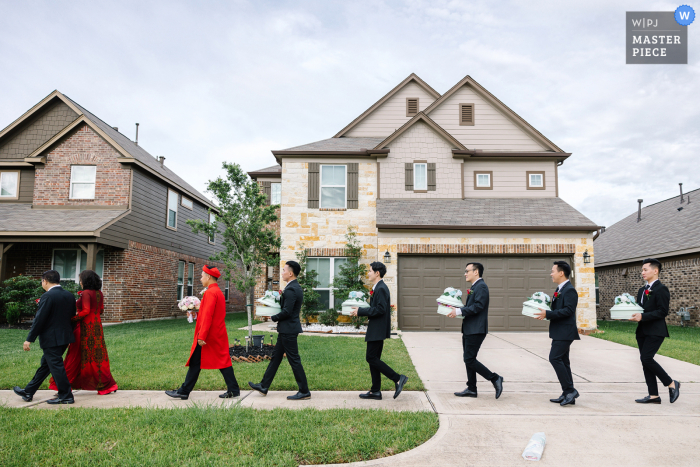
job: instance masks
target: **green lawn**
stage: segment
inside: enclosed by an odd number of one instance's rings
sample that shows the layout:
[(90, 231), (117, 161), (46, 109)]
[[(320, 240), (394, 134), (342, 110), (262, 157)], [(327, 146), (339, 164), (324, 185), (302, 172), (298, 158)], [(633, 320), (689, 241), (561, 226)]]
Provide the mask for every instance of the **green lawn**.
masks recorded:
[[(668, 326), (670, 338), (665, 339), (658, 353), (662, 355), (698, 365), (700, 365), (700, 328), (695, 327)], [(606, 332), (593, 334), (592, 336), (598, 338), (638, 348), (635, 336), (635, 332), (637, 327), (637, 323), (619, 321), (606, 321), (598, 320), (598, 329)]]
[[(121, 389), (139, 389), (162, 390), (178, 388), (183, 381), (187, 370), (185, 366), (193, 339), (194, 325), (182, 319), (105, 326), (104, 331), (113, 376)], [(365, 359), (365, 339), (339, 336), (329, 337), (301, 335), (299, 339), (299, 349), (311, 391), (318, 390), (349, 390), (368, 391), (371, 384), (369, 369)], [(39, 364), (41, 353), (38, 342), (34, 343), (30, 352), (23, 352), (22, 346), (28, 332), (24, 330), (0, 330), (0, 389), (9, 389), (16, 385), (23, 387), (29, 382)], [(399, 338), (385, 341), (383, 360), (397, 371), (410, 377), (405, 390), (424, 390), (423, 385), (416, 372), (403, 342)], [(255, 364), (234, 363), (234, 371), (241, 387), (246, 389), (248, 381), (259, 382), (267, 366), (267, 361)], [(194, 390), (213, 390), (225, 389), (224, 381), (217, 370), (204, 370)], [(281, 366), (271, 390), (297, 390), (291, 369), (285, 360)], [(247, 316), (242, 313), (228, 316), (226, 321), (230, 344), (236, 338), (243, 340), (247, 332), (237, 330), (247, 324)], [(382, 389), (393, 391), (394, 383), (384, 378)], [(47, 379), (42, 389), (49, 388)], [(265, 339), (269, 343), (269, 331)]]
[(148, 409), (142, 408), (38, 410), (0, 408), (0, 424), (3, 428), (0, 438), (0, 466), (48, 465), (53, 466), (110, 466), (114, 465), (185, 466), (295, 466), (303, 464), (338, 463), (360, 461), (391, 455), (414, 448), (434, 435), (438, 427), (437, 415), (431, 412), (397, 412), (338, 409), (319, 411), (312, 409), (259, 411), (237, 407), (225, 410), (211, 406), (176, 409)]

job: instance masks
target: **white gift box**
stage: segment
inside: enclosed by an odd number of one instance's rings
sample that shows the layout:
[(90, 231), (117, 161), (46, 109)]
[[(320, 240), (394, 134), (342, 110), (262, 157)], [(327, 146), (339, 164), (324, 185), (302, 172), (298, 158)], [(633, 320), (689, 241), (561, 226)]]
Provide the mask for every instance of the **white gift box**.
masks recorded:
[(346, 316), (350, 316), (352, 309), (356, 307), (361, 308), (370, 307), (369, 303), (363, 300), (352, 299), (348, 299), (341, 304), (341, 314)]
[(615, 305), (610, 309), (611, 315), (611, 319), (616, 320), (627, 320), (631, 319), (634, 314), (643, 312), (643, 308), (636, 304), (626, 303), (620, 303), (622, 304)]
[[(454, 310), (450, 307), (455, 307), (460, 308), (464, 306), (460, 299), (456, 297), (442, 295), (436, 299), (438, 305), (437, 312), (443, 315), (447, 315)], [(463, 319), (463, 316), (459, 315), (458, 318)]]
[(256, 316), (261, 316), (268, 317), (273, 316), (281, 312), (281, 307), (277, 306), (275, 307), (267, 306), (262, 304), (258, 304), (255, 312)]
[[(528, 300), (523, 303), (522, 315), (524, 315), (532, 318), (536, 318), (536, 314), (541, 312), (541, 308), (547, 311), (551, 311), (550, 307), (545, 303), (540, 303), (533, 300)], [(547, 318), (544, 319), (547, 320)]]

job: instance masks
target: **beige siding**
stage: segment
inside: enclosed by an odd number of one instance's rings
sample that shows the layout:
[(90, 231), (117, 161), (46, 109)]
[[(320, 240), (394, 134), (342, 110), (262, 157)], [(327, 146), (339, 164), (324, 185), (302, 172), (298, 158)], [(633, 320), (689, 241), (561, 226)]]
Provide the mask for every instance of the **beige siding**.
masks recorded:
[[(449, 133), (470, 149), (517, 151), (540, 151), (545, 149), (523, 130), (477, 94), (466, 84), (436, 108), (430, 112), (429, 116)], [(474, 126), (459, 125), (459, 103), (474, 103)]]
[[(546, 161), (541, 162), (533, 161), (471, 161), (467, 159), (464, 166), (465, 197), (497, 198), (518, 197), (556, 197), (555, 180), (555, 163)], [(474, 175), (475, 171), (493, 171), (493, 190), (474, 190)], [(545, 190), (527, 190), (527, 171), (545, 171)]]
[(406, 98), (419, 98), (419, 110), (421, 111), (431, 104), (435, 99), (420, 86), (414, 82), (410, 82), (389, 99), (367, 116), (359, 123), (343, 136), (352, 137), (383, 137), (388, 136), (408, 121), (411, 117), (406, 117)]

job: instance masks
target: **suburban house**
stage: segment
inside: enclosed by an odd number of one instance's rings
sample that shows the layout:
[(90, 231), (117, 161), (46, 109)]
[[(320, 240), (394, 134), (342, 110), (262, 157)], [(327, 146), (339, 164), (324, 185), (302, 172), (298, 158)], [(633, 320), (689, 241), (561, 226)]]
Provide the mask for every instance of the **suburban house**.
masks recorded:
[(667, 285), (671, 294), (670, 307), (667, 324), (700, 326), (700, 240), (700, 188), (686, 194), (682, 194), (657, 203), (642, 207), (643, 200), (639, 198), (637, 211), (600, 232), (595, 238), (596, 258), (595, 272), (598, 295), (598, 318), (610, 319), (610, 309), (614, 304), (614, 298), (623, 293), (629, 293), (636, 297), (637, 290), (645, 284), (641, 276), (642, 260), (651, 257), (658, 259), (662, 265), (660, 280)]
[(553, 260), (569, 260), (574, 270), (572, 281), (579, 291), (578, 324), (583, 333), (596, 328), (593, 235), (598, 226), (558, 197), (558, 168), (570, 156), (469, 76), (441, 95), (413, 73), (331, 138), (283, 150), (272, 151), (280, 166), (251, 173), (260, 181), (275, 188), (281, 207), (281, 237), (280, 264), (294, 258), (299, 249), (307, 249), (310, 266), (317, 270), (322, 286), (319, 291), (329, 308), (336, 302), (330, 283), (344, 257), (345, 234), (349, 225), (357, 228), (363, 245), (363, 262), (382, 261), (389, 267), (385, 279), (398, 312), (394, 314), (394, 327), (406, 331), (459, 330), (460, 320), (450, 320), (436, 313), (436, 299), (447, 286), (468, 289), (463, 275), (466, 261), (482, 261), (486, 269), (484, 277), (491, 290), (489, 321), (491, 330), (525, 331), (546, 330), (548, 324), (521, 315), (524, 298), (537, 291), (551, 292), (554, 288), (549, 275)]
[[(182, 313), (176, 306), (176, 301), (184, 295), (197, 295), (201, 290), (200, 276), (202, 265), (221, 248), (217, 238), (201, 234), (195, 235), (186, 223), (188, 219), (210, 219), (218, 210), (209, 200), (166, 166), (163, 157), (156, 158), (118, 131), (60, 92), (54, 91), (0, 132), (0, 280), (22, 275), (38, 278), (47, 269), (56, 269), (63, 279), (76, 281), (81, 270), (93, 269), (102, 277), (106, 304), (104, 320), (113, 321), (167, 317)], [(227, 281), (220, 283), (231, 309), (243, 310), (244, 297), (230, 289)]]

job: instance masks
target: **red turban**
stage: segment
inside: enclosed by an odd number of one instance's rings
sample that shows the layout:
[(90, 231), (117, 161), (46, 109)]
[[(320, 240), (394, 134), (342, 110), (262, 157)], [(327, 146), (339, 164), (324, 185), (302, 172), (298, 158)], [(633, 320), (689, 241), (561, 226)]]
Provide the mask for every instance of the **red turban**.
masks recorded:
[(213, 277), (218, 278), (222, 275), (221, 274), (217, 267), (212, 267), (211, 269), (206, 265), (203, 266), (203, 271)]

